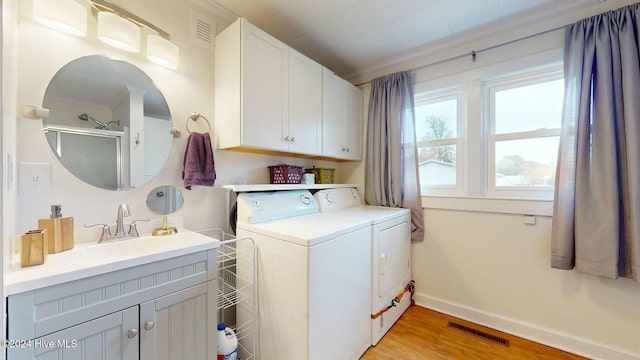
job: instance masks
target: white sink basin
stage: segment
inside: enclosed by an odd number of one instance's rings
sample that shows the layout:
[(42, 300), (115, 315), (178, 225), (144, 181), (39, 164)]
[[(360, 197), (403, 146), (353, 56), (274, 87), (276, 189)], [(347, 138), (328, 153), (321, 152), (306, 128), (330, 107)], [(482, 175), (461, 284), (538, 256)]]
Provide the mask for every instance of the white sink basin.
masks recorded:
[(61, 260), (68, 258), (66, 257), (95, 260), (97, 258), (102, 260), (109, 259), (116, 257), (138, 257), (146, 254), (151, 250), (168, 245), (173, 239), (165, 239), (150, 236), (98, 243), (78, 244), (72, 250), (59, 253), (55, 255)]
[(7, 274), (6, 283), (6, 290), (8, 295), (40, 288), (95, 275), (174, 257), (217, 248), (219, 244), (219, 240), (191, 231), (180, 229), (177, 234), (156, 237), (151, 236), (101, 243), (77, 244), (73, 249), (55, 254), (49, 254), (44, 264), (25, 268), (14, 268)]

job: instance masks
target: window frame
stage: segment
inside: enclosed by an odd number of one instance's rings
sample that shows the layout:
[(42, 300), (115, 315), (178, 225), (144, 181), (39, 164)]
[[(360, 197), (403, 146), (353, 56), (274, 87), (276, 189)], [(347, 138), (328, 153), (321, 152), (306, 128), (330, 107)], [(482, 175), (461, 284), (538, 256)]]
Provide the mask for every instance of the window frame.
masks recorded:
[(496, 121), (495, 116), (496, 112), (495, 99), (496, 92), (518, 88), (563, 79), (563, 70), (562, 65), (558, 63), (532, 69), (527, 69), (491, 79), (483, 80), (482, 83), (483, 121), (486, 132), (483, 136), (486, 142), (485, 150), (486, 158), (485, 174), (486, 188), (486, 196), (492, 198), (513, 198), (532, 199), (553, 200), (554, 192), (553, 187), (496, 186), (495, 182), (496, 166), (495, 149), (498, 142), (502, 141), (536, 139), (551, 137), (560, 137), (560, 127), (549, 129), (545, 128), (533, 130), (496, 134)]
[(456, 85), (431, 91), (424, 91), (416, 92), (414, 96), (414, 109), (422, 105), (426, 105), (451, 100), (456, 100), (456, 113), (457, 117), (456, 122), (456, 136), (451, 138), (421, 141), (417, 141), (419, 145), (432, 146), (438, 146), (455, 145), (456, 157), (455, 163), (456, 171), (456, 182), (454, 186), (450, 185), (440, 185), (424, 186), (420, 184), (421, 190), (423, 195), (459, 195), (464, 191), (465, 177), (464, 164), (466, 118), (467, 107), (466, 104), (466, 87), (463, 85)]
[(446, 194), (422, 193), (422, 208), (427, 209), (442, 209), (446, 210), (528, 215), (552, 216), (553, 212), (553, 199), (506, 197), (491, 197), (487, 192), (487, 183), (485, 172), (487, 155), (485, 134), (486, 126), (482, 118), (484, 109), (481, 97), (482, 81), (504, 76), (509, 73), (523, 72), (526, 68), (532, 71), (538, 68), (548, 68), (555, 65), (562, 67), (564, 51), (561, 46), (555, 47), (518, 57), (512, 57), (492, 62), (463, 64), (458, 62), (434, 69), (425, 69), (414, 72), (414, 94), (459, 86), (466, 86), (466, 123), (458, 129), (462, 144), (462, 150), (457, 155), (457, 161), (462, 161), (463, 180), (461, 184), (464, 188), (457, 194)]

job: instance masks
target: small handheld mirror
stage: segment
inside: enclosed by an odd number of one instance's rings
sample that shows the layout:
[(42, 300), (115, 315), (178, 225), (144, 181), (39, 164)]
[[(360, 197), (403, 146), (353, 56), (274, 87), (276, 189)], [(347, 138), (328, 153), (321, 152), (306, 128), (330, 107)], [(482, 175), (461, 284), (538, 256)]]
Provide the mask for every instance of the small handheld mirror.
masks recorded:
[(147, 206), (152, 213), (163, 216), (163, 224), (162, 228), (157, 228), (152, 231), (152, 236), (163, 236), (177, 233), (178, 231), (176, 227), (167, 227), (167, 216), (176, 212), (183, 206), (183, 195), (179, 189), (172, 185), (161, 185), (151, 190), (147, 197)]

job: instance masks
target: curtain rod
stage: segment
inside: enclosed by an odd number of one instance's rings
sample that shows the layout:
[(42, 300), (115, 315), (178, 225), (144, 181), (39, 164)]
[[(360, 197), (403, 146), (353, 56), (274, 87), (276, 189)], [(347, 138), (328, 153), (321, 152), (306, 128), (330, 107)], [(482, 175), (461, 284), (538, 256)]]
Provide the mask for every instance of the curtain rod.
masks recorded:
[[(559, 30), (566, 28), (566, 25), (551, 28), (550, 29), (512, 40), (487, 47), (477, 50), (443, 59), (435, 62), (421, 65), (407, 70), (410, 71), (415, 71), (452, 61), (464, 58), (470, 56), (475, 63), (477, 54), (491, 50), (525, 40), (539, 36)], [(359, 86), (372, 83), (372, 80), (369, 80), (355, 85), (355, 86)]]

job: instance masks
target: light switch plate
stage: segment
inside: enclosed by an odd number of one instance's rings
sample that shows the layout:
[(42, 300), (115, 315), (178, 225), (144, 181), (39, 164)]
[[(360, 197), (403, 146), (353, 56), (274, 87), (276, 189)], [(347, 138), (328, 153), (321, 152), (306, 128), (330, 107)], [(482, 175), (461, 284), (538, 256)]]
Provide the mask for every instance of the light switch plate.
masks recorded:
[(51, 192), (51, 163), (46, 163), (20, 162), (18, 165), (18, 175), (19, 181), (18, 192), (23, 195), (46, 194)]

